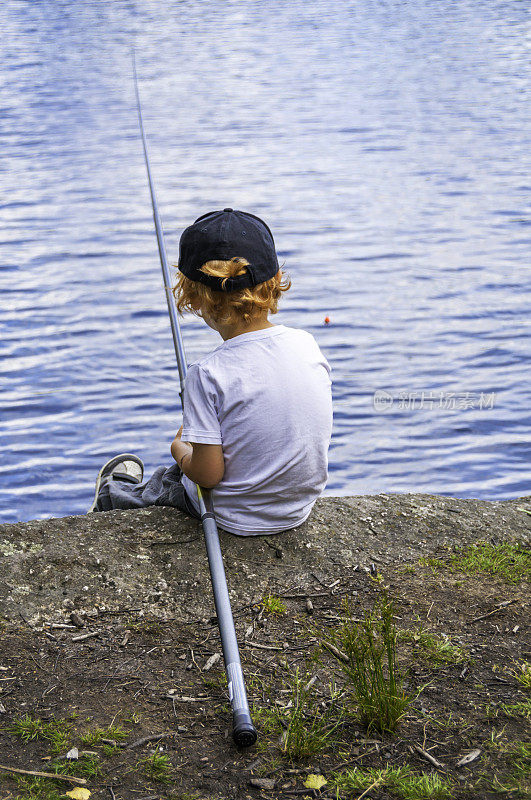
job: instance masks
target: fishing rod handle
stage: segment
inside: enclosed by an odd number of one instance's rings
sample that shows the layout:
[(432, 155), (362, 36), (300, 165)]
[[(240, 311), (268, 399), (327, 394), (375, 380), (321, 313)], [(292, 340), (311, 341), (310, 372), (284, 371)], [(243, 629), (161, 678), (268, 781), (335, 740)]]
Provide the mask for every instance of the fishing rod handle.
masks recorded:
[(257, 732), (252, 722), (248, 703), (234, 624), (215, 517), (211, 512), (205, 510), (201, 518), (203, 526), (217, 616), (227, 677), (229, 696), (233, 713), (233, 739), (238, 746), (247, 747), (255, 743), (257, 738)]

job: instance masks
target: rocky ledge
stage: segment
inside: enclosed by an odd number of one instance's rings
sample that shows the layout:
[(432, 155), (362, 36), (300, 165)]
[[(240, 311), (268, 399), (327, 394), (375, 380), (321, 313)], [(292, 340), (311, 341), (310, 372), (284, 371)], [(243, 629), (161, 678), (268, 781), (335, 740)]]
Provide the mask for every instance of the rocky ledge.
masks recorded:
[[(208, 566), (200, 524), (174, 509), (155, 507), (143, 510), (113, 512), (27, 522), (0, 526), (0, 616), (6, 625), (26, 623), (37, 628), (74, 611), (88, 616), (130, 611), (185, 621), (208, 618), (213, 612)], [(528, 541), (531, 529), (531, 496), (504, 501), (485, 501), (450, 498), (425, 494), (381, 494), (373, 496), (329, 497), (318, 501), (308, 521), (297, 529), (273, 536), (241, 538), (221, 532), (221, 542), (231, 597), (236, 607), (252, 603), (274, 589), (293, 587), (302, 591), (316, 581), (328, 584), (349, 571), (386, 569), (478, 541)]]

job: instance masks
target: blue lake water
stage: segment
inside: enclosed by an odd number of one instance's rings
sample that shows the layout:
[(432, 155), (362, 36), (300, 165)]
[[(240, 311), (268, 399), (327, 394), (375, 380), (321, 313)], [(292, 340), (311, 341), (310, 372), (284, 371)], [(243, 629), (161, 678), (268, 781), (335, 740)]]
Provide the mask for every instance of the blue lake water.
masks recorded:
[[(102, 461), (122, 450), (138, 452), (149, 469), (170, 461), (169, 444), (180, 423), (179, 390), (134, 103), (130, 48), (135, 41), (146, 128), (170, 258), (176, 260), (180, 231), (203, 212), (227, 206), (253, 211), (268, 221), (293, 284), (275, 321), (312, 331), (333, 368), (335, 417), (327, 495), (420, 491), (462, 497), (505, 499), (531, 493), (530, 247), (529, 6), (522, 1), (470, 0), (427, 3), (422, 0), (169, 1), (5, 0), (1, 7), (0, 80), (0, 522), (83, 513), (92, 500), (94, 477)], [(213, 348), (220, 341), (199, 319), (185, 318), (182, 329), (189, 362)]]

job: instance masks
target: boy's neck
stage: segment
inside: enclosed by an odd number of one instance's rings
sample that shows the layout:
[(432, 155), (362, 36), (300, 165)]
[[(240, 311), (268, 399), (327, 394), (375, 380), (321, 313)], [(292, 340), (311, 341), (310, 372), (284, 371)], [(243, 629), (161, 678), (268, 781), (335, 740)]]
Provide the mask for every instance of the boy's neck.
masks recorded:
[(275, 326), (267, 318), (267, 312), (265, 314), (255, 318), (250, 324), (238, 323), (239, 324), (229, 326), (216, 324), (216, 328), (222, 337), (224, 341), (245, 333), (267, 329), (267, 328)]

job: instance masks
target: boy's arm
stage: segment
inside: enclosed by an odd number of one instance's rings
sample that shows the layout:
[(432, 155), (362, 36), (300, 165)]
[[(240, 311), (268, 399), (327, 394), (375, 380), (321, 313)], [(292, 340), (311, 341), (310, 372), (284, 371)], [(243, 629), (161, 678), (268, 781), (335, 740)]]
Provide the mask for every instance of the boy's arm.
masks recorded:
[(224, 473), (224, 460), (222, 446), (218, 444), (185, 443), (181, 439), (182, 425), (171, 445), (171, 453), (185, 475), (195, 483), (207, 489), (213, 488), (222, 480)]

